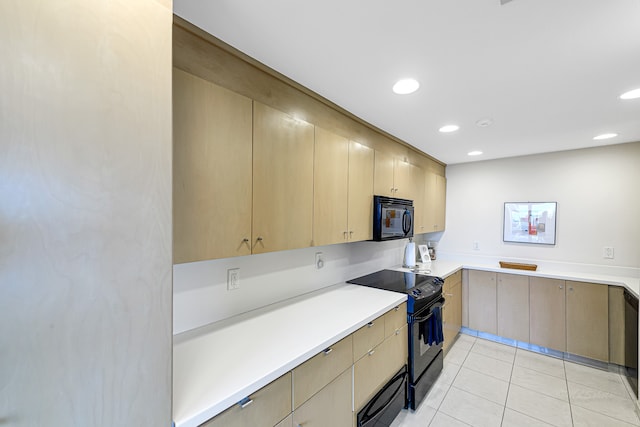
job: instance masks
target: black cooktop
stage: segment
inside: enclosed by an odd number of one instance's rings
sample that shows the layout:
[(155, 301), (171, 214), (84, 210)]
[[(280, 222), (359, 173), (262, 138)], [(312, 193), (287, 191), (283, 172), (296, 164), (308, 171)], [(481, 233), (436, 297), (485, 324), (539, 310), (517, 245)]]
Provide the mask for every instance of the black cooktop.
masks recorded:
[(374, 273), (346, 281), (349, 283), (408, 294), (411, 298), (418, 299), (430, 299), (435, 296), (441, 294), (443, 279), (433, 276), (418, 274), (411, 272), (405, 272), (393, 270), (382, 270)]

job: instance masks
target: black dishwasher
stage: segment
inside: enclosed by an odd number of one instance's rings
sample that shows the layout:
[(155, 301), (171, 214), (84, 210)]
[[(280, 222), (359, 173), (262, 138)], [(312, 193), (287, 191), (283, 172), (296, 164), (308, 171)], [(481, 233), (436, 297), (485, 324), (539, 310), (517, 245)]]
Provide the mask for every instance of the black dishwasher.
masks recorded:
[(624, 293), (625, 305), (625, 366), (629, 382), (635, 394), (638, 399), (638, 298), (631, 294), (625, 289)]

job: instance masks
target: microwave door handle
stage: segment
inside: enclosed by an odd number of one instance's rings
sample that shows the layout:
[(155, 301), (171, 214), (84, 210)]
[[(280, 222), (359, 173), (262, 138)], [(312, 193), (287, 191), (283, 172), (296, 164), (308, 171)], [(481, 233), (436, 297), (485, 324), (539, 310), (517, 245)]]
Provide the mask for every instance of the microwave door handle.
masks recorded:
[(411, 220), (412, 222), (411, 216), (408, 210), (405, 210), (403, 214), (403, 231), (404, 235), (408, 234), (411, 228)]

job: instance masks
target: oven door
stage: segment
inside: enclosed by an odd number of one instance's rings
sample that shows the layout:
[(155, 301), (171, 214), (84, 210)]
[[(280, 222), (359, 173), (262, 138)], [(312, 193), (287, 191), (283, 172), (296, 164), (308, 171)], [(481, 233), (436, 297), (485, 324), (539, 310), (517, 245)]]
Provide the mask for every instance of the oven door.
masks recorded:
[(409, 343), (409, 351), (410, 357), (409, 370), (410, 382), (414, 384), (417, 380), (437, 356), (442, 349), (443, 338), (442, 331), (442, 307), (445, 301), (444, 297), (437, 301), (437, 302), (410, 316), (410, 325), (411, 329)]

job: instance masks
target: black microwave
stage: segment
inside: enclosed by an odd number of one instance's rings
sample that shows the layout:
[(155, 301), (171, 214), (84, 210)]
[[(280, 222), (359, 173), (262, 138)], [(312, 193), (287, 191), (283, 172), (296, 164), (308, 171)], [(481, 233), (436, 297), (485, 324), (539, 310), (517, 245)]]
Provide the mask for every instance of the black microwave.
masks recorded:
[(373, 218), (373, 241), (381, 241), (413, 237), (414, 229), (414, 223), (413, 219), (414, 213), (413, 201), (410, 200), (374, 195)]

